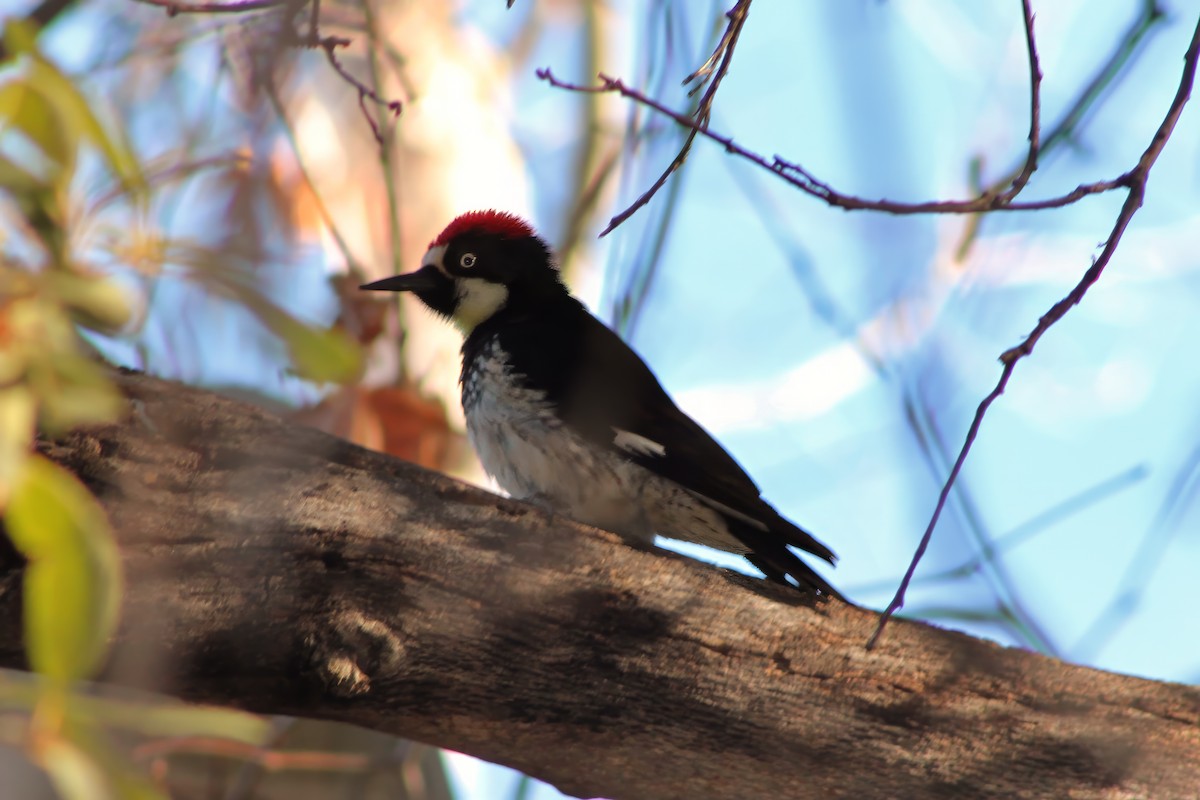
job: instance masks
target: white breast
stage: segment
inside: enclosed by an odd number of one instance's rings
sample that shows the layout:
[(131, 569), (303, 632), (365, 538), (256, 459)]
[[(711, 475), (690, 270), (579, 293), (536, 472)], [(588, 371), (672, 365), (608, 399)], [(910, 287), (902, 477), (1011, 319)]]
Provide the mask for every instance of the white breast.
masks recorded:
[(632, 539), (649, 542), (654, 538), (637, 497), (639, 488), (634, 480), (635, 466), (614, 455), (596, 450), (557, 419), (543, 392), (530, 389), (506, 366), (508, 359), (496, 341), (491, 342), (464, 376), (463, 399), (468, 437), (485, 470), (512, 497), (540, 503), (581, 522), (610, 530)]
[[(655, 533), (733, 552), (746, 552), (746, 547), (730, 535), (721, 514), (686, 490), (611, 451), (595, 447), (562, 424), (543, 392), (530, 389), (506, 366), (509, 360), (494, 339), (467, 370), (463, 378), (462, 395), (469, 439), (487, 473), (512, 497), (544, 505), (573, 519), (620, 534), (633, 542), (652, 543)], [(663, 453), (662, 445), (628, 432), (617, 431), (618, 443), (629, 451)]]

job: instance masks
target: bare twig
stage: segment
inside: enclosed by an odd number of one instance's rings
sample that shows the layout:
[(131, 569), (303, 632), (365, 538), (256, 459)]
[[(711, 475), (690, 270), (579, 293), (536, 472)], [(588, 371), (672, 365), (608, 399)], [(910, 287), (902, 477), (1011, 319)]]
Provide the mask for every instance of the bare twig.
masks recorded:
[(1154, 25), (1166, 17), (1166, 11), (1154, 0), (1145, 0), (1142, 11), (1123, 35), (1114, 51), (1080, 93), (1077, 99), (1058, 122), (1044, 136), (1042, 148), (1044, 152), (1072, 138), (1083, 118), (1099, 98), (1103, 91), (1112, 84)]
[(979, 405), (956, 461), (941, 492), (933, 514), (894, 598), (882, 615), (876, 629), (866, 645), (869, 650), (877, 643), (888, 620), (903, 604), (905, 593), (917, 566), (927, 547), (950, 492), (974, 441), (988, 408), (1004, 391), (1017, 363), (1032, 352), (1039, 339), (1074, 306), (1080, 302), (1090, 287), (1097, 281), (1111, 259), (1132, 218), (1142, 204), (1150, 171), (1166, 144), (1190, 96), (1200, 55), (1200, 21), (1199, 19), (1185, 56), (1185, 63), (1179, 87), (1164, 119), (1135, 167), (1116, 181), (1128, 191), (1127, 197), (1100, 254), (1073, 289), (1042, 316), (1033, 330), (1019, 345), (1006, 351), (1001, 357), (1003, 368), (996, 386)]
[[(589, 228), (608, 179), (613, 176), (618, 157), (618, 151), (606, 152), (607, 132), (601, 113), (601, 98), (589, 95), (579, 107), (578, 127), (584, 134), (575, 148), (572, 185), (578, 187), (566, 216), (563, 234), (556, 249), (563, 274), (568, 276), (574, 264), (579, 246)], [(586, 3), (583, 13), (581, 57), (591, 71), (598, 69), (603, 58), (605, 15), (595, 3)]]
[[(980, 572), (988, 561), (993, 560), (1046, 531), (1054, 525), (1102, 502), (1143, 481), (1151, 473), (1145, 464), (1139, 464), (1100, 481), (1040, 512), (994, 539), (988, 541), (980, 551), (955, 566), (946, 568), (936, 573), (923, 575), (915, 582), (925, 585), (964, 579)], [(889, 589), (893, 584), (891, 577), (849, 587), (852, 597)]]
[(367, 99), (390, 112), (395, 119), (402, 113), (403, 103), (398, 100), (389, 100), (379, 95), (376, 91), (359, 80), (346, 70), (339, 60), (336, 53), (337, 48), (350, 45), (350, 39), (332, 36), (318, 37), (314, 29), (310, 41), (305, 42), (306, 46), (321, 48), (325, 53), (330, 64), (341, 77), (357, 89), (359, 106), (372, 131), (373, 136), (380, 147), (384, 147), (386, 143), (378, 124), (366, 107)]
[(1040, 143), (1040, 88), (1043, 75), (1040, 68), (1034, 33), (1034, 17), (1030, 0), (1022, 0), (1023, 16), (1030, 75), (1030, 129), (1028, 137), (1029, 146), (1024, 164), (1009, 188), (1001, 195), (1001, 199), (1007, 202), (1011, 201), (1024, 189), (1033, 173), (1037, 168)]
[[(1043, 157), (1071, 139), (1086, 114), (1102, 97), (1104, 90), (1111, 86), (1155, 25), (1167, 16), (1156, 0), (1145, 0), (1142, 9), (1121, 37), (1115, 49), (1081, 90), (1076, 98), (1058, 121), (1042, 137), (1038, 158)], [(982, 217), (976, 216), (965, 226), (961, 242), (956, 249), (956, 261), (964, 260), (972, 244), (979, 235)], [(1000, 192), (1004, 186), (1017, 180), (1028, 163), (1027, 159), (984, 188), (978, 188), (981, 195)], [(982, 169), (981, 159), (975, 158), (972, 164), (972, 186), (984, 186), (979, 175)]]
[[(685, 162), (698, 133), (704, 133), (708, 125), (717, 89), (728, 72), (736, 44), (748, 15), (750, 0), (739, 0), (726, 15), (730, 22), (709, 59), (703, 65), (684, 80), (684, 86), (701, 78), (691, 95), (707, 84), (707, 88), (696, 109), (685, 124), (690, 130), (679, 152), (655, 182), (627, 208), (612, 218), (607, 227), (598, 235), (605, 236), (647, 204), (666, 182)], [(538, 77), (548, 81), (555, 86), (566, 87), (551, 76), (548, 68), (537, 72)], [(720, 65), (714, 70), (712, 65), (720, 59)]]
[[(399, 199), (397, 187), (397, 172), (394, 167), (395, 147), (395, 126), (387, 119), (382, 120), (382, 130), (376, 132), (376, 139), (379, 145), (379, 161), (387, 202), (387, 218), (388, 248), (391, 255), (392, 271), (396, 273), (403, 272), (402, 246)], [(372, 86), (378, 91), (383, 87), (384, 75), (381, 59), (382, 46), (380, 34), (372, 5), (373, 0), (361, 0), (365, 29), (368, 39), (368, 57), (367, 62)], [(360, 110), (370, 119), (360, 94)]]
[[(366, 105), (368, 99), (397, 117), (402, 111), (402, 101), (386, 99), (355, 77), (340, 63), (336, 50), (351, 45), (351, 39), (334, 36), (321, 36), (319, 32), (320, 0), (307, 0), (309, 6), (308, 29), (303, 35), (290, 26), (285, 29), (284, 45), (323, 50), (329, 63), (341, 77), (358, 91), (360, 106), (376, 140), (383, 147), (384, 140), (376, 120), (367, 110)], [(306, 0), (233, 0), (227, 3), (213, 2), (178, 2), (174, 0), (136, 0), (142, 3), (164, 8), (169, 16), (185, 13), (244, 13), (279, 7), (291, 7), (296, 13), (305, 5)]]
[(1063, 207), (1072, 204), (1085, 197), (1124, 187), (1127, 176), (1084, 184), (1063, 195), (1036, 201), (1008, 202), (999, 194), (986, 194), (967, 200), (933, 201), (906, 203), (887, 200), (869, 200), (838, 192), (800, 165), (777, 155), (769, 158), (739, 145), (731, 138), (714, 132), (691, 117), (678, 113), (617, 79), (603, 74), (599, 75), (600, 85), (586, 86), (560, 80), (546, 67), (536, 72), (539, 78), (558, 88), (580, 92), (615, 92), (646, 106), (724, 147), (727, 152), (757, 164), (804, 192), (833, 206), (847, 210), (871, 210), (900, 215), (939, 213), (967, 214), (997, 211), (1024, 211)]
[(370, 100), (379, 106), (387, 109), (394, 117), (398, 117), (402, 111), (403, 105), (400, 100), (388, 100), (354, 76), (341, 64), (336, 51), (351, 44), (351, 39), (334, 36), (321, 36), (319, 30), (319, 8), (320, 0), (312, 0), (310, 20), (307, 33), (303, 37), (295, 33), (291, 45), (323, 50), (330, 64), (341, 77), (358, 91), (358, 101), (364, 117), (370, 126), (374, 138), (381, 148), (385, 146), (385, 140), (375, 119), (366, 106), (366, 100)]
[(229, 2), (176, 2), (176, 0), (135, 0), (141, 3), (164, 8), (169, 16), (173, 16), (185, 13), (242, 13), (295, 4), (295, 0), (233, 0)]
[(347, 240), (340, 230), (323, 200), (304, 161), (294, 129), (288, 120), (281, 100), (273, 87), (269, 87), (266, 93), (280, 121), (286, 138), (295, 156), (297, 168), (311, 195), (318, 213), (330, 233), (349, 270), (362, 270), (362, 266), (354, 255)]

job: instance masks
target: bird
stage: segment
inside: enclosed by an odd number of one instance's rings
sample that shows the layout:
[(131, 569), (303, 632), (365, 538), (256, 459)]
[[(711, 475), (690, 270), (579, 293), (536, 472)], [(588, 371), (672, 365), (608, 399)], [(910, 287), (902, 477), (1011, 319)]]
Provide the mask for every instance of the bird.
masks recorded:
[(528, 222), (513, 213), (491, 209), (465, 213), (453, 219), (429, 245), (418, 270), (361, 285), (367, 291), (412, 292), (429, 310), (453, 323), (463, 333), (460, 385), (467, 435), (484, 469), (510, 497), (533, 503), (577, 521), (616, 533), (631, 544), (647, 546), (659, 535), (741, 555), (769, 579), (825, 598), (842, 596), (793, 551), (793, 547), (835, 564), (835, 553), (769, 504), (747, 472), (703, 427), (678, 408), (644, 360), (612, 330), (594, 317), (564, 284), (550, 247)]

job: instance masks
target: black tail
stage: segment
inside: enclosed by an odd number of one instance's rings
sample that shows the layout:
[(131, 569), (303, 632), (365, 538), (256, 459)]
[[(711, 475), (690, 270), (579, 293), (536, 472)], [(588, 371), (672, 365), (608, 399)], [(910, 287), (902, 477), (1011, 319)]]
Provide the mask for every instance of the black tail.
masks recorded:
[[(775, 531), (765, 532), (748, 525), (730, 520), (731, 533), (751, 550), (745, 556), (750, 563), (764, 573), (768, 579), (789, 586), (794, 586), (844, 601), (846, 599), (788, 547), (787, 540), (796, 536), (786, 537)], [(793, 528), (807, 539), (806, 543), (798, 545), (814, 552), (832, 563), (834, 558), (833, 553), (801, 529)], [(795, 583), (788, 581), (789, 575)]]

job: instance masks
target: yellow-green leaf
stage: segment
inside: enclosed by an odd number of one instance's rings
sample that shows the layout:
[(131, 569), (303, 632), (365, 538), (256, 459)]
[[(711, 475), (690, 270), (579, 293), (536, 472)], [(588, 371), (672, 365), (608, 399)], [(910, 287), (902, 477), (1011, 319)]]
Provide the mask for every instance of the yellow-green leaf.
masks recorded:
[(124, 407), (124, 401), (103, 368), (93, 360), (81, 355), (61, 351), (56, 353), (31, 376), (31, 384), (40, 397), (41, 404), (40, 415), (42, 424), (48, 432), (58, 433), (80, 425), (108, 422), (119, 417)]
[(54, 737), (42, 741), (38, 744), (35, 758), (48, 775), (59, 796), (67, 800), (115, 800), (115, 795), (103, 768), (84, 750), (64, 738)]
[(106, 129), (72, 79), (65, 75), (39, 54), (34, 54), (29, 75), (29, 84), (41, 90), (54, 102), (64, 128), (76, 137), (88, 140), (99, 149), (112, 172), (129, 191), (142, 192), (147, 187), (138, 161), (128, 141), (114, 129), (111, 133)]
[(297, 373), (302, 377), (319, 382), (347, 383), (357, 378), (362, 368), (362, 350), (345, 332), (335, 329), (321, 329), (301, 322), (263, 298), (247, 292), (241, 297), (247, 305), (269, 329), (283, 340)]
[(60, 683), (89, 676), (103, 655), (116, 622), (121, 590), (121, 574), (117, 550), (103, 509), (76, 477), (39, 454), (29, 456), (14, 487), (5, 516), (5, 523), (12, 542), (29, 560), (24, 579), (24, 607), (25, 637), (29, 660), (35, 670)]
[(47, 190), (47, 185), (39, 178), (35, 176), (5, 156), (0, 155), (0, 189), (16, 195), (25, 195), (41, 193)]
[(76, 322), (95, 330), (108, 333), (116, 333), (127, 325), (132, 314), (132, 308), (127, 292), (113, 279), (97, 275), (82, 275), (60, 269), (48, 276), (58, 296), (71, 310)]
[(63, 126), (57, 105), (43, 90), (30, 84), (29, 80), (12, 80), (0, 86), (0, 130), (12, 127), (22, 132), (32, 144), (38, 147), (57, 168), (69, 168), (73, 162), (76, 143), (73, 132)]
[(24, 385), (17, 383), (0, 390), (0, 513), (5, 508), (15, 483), (26, 460), (33, 437), (36, 418), (36, 401), (32, 392)]
[(3, 40), (6, 48), (11, 56), (19, 56), (34, 51), (36, 46), (36, 38), (38, 26), (29, 20), (23, 19), (11, 19), (6, 22), (3, 31)]
[(264, 321), (286, 344), (297, 373), (301, 376), (313, 381), (343, 383), (351, 382), (359, 375), (361, 368), (361, 351), (354, 341), (342, 331), (334, 329), (322, 329), (307, 325), (282, 312), (276, 317)]
[(144, 702), (95, 697), (78, 697), (76, 701), (77, 708), (96, 721), (105, 725), (139, 732), (152, 737), (216, 737), (256, 746), (265, 745), (271, 734), (271, 726), (264, 718), (245, 712), (209, 706), (196, 706), (170, 701), (152, 701)]
[(126, 755), (113, 748), (108, 742), (102, 731), (88, 721), (83, 720), (74, 712), (85, 698), (73, 695), (70, 699), (73, 711), (67, 717), (64, 733), (70, 742), (86, 755), (101, 772), (106, 783), (114, 788), (113, 795), (122, 800), (169, 800), (168, 796), (151, 783), (147, 776), (133, 766)]
[[(264, 746), (272, 735), (272, 726), (264, 717), (246, 712), (213, 706), (193, 705), (174, 700), (161, 698), (125, 698), (63, 692), (61, 703), (68, 708), (72, 719), (82, 724), (134, 731), (150, 737), (207, 737), (220, 738), (252, 746)], [(0, 710), (15, 709), (30, 710), (46, 698), (47, 682), (37, 676), (14, 674), (0, 683)]]

